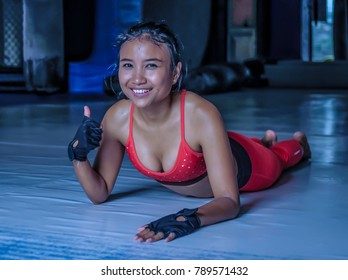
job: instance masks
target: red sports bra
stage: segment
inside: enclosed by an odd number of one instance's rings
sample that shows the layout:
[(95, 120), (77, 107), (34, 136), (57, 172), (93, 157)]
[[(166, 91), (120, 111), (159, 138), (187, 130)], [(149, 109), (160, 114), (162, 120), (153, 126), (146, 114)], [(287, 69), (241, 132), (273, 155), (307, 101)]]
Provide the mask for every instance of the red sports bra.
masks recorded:
[(174, 166), (170, 170), (163, 172), (159, 172), (148, 169), (140, 162), (135, 148), (133, 136), (133, 120), (134, 104), (132, 103), (130, 111), (129, 131), (129, 135), (126, 147), (126, 150), (130, 160), (137, 170), (146, 176), (150, 177), (163, 183), (180, 183), (188, 181), (193, 182), (198, 178), (204, 177), (207, 171), (203, 155), (203, 153), (194, 151), (187, 143), (185, 139), (184, 113), (185, 105), (185, 99), (186, 91), (182, 90), (180, 98), (180, 111), (181, 141)]

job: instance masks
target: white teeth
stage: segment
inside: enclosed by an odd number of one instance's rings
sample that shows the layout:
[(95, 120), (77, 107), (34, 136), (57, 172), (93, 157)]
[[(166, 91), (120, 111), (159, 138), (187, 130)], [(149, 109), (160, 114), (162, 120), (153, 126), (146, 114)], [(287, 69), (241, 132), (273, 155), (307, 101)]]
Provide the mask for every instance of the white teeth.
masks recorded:
[(133, 92), (136, 94), (143, 94), (148, 92), (151, 90), (139, 89), (133, 89)]

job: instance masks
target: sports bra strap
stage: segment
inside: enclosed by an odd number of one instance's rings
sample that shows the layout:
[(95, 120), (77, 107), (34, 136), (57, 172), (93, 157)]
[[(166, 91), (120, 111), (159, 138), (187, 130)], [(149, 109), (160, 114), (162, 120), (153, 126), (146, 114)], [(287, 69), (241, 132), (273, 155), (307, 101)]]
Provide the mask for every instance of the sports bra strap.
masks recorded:
[(131, 103), (130, 113), (129, 122), (129, 137), (128, 135), (129, 139), (131, 137), (132, 140), (133, 138), (133, 117), (134, 107), (134, 103)]
[(185, 139), (185, 101), (186, 91), (184, 88), (181, 93), (180, 100), (180, 114), (181, 121), (180, 119), (181, 129), (181, 138), (184, 139)]

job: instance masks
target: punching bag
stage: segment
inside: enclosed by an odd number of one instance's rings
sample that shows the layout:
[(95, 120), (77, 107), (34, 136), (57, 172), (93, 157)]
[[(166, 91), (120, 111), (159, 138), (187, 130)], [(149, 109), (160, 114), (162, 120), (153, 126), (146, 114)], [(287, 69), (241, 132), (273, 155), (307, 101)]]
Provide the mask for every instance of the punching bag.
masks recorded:
[(348, 10), (347, 12), (348, 4), (348, 0), (334, 0), (334, 25), (333, 32), (334, 50), (334, 54), (335, 60), (346, 60), (348, 56), (348, 45), (347, 41), (348, 33), (347, 23), (348, 19)]

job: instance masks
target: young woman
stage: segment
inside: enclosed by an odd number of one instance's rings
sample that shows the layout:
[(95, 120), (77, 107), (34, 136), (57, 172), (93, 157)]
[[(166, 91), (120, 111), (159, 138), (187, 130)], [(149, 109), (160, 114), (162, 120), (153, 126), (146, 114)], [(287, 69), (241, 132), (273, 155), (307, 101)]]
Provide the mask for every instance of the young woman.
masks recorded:
[[(220, 113), (211, 103), (193, 92), (187, 92), (180, 87), (186, 70), (181, 57), (181, 43), (165, 23), (150, 22), (138, 24), (130, 28), (128, 32), (119, 36), (119, 55), (117, 63), (118, 76), (121, 89), (127, 98), (116, 103), (105, 114), (101, 126), (90, 118), (90, 111), (88, 107), (84, 107), (84, 119), (73, 140), (68, 147), (69, 156), (72, 161), (78, 179), (87, 195), (93, 203), (103, 203), (112, 191), (121, 166), (125, 151), (136, 168), (142, 173), (156, 180), (164, 186), (182, 195), (198, 197), (213, 197), (210, 202), (194, 209), (183, 209), (174, 214), (166, 216), (141, 227), (134, 238), (139, 241), (153, 242), (163, 239), (169, 241), (192, 232), (200, 227), (235, 218), (238, 214), (240, 206), (239, 192), (260, 190), (270, 187), (279, 177), (283, 170), (298, 163), (302, 159), (310, 158), (310, 149), (305, 135), (301, 132), (296, 132), (291, 139), (277, 143), (277, 135), (271, 130), (266, 131), (263, 139), (251, 139), (233, 132), (226, 132)], [(87, 159), (88, 152), (99, 146), (93, 167)]]

